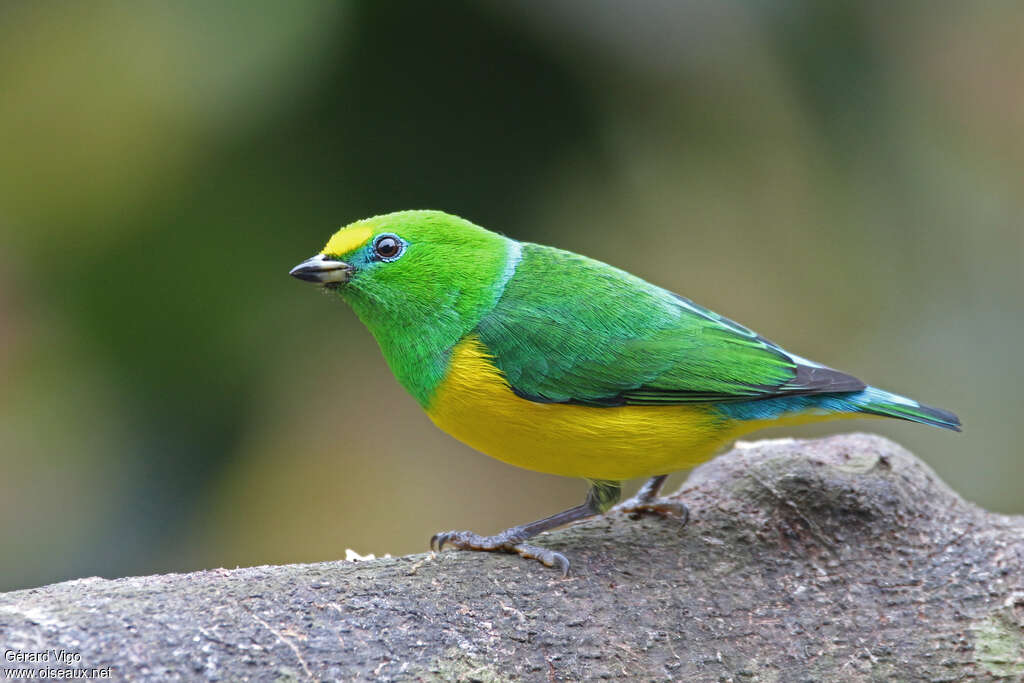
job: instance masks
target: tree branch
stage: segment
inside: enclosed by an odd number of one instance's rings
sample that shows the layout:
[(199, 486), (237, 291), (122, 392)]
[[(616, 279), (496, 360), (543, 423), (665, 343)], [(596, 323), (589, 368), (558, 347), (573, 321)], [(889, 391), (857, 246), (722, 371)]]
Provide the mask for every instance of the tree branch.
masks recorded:
[[(538, 542), (565, 553), (574, 561), (570, 577), (513, 556), (451, 551), (364, 562), (266, 567), (108, 580), (92, 578), (0, 595), (0, 649), (12, 652), (68, 651), (82, 656), (76, 668), (111, 667), (114, 679), (204, 679), (579, 680), (605, 677), (650, 680), (986, 680), (1024, 677), (1024, 518), (993, 515), (963, 501), (910, 453), (878, 436), (849, 435), (814, 441), (766, 441), (742, 445), (696, 470), (678, 495), (691, 509), (689, 525), (656, 518), (633, 520), (614, 514), (541, 537)], [(38, 666), (5, 661), (0, 667)]]

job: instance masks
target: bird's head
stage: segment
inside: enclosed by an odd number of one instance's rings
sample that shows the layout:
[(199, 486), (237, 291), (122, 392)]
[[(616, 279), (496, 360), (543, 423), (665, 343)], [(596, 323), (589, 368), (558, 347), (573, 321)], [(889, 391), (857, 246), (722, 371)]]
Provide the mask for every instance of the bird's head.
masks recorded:
[(510, 252), (518, 248), (518, 243), (458, 217), (438, 211), (402, 211), (358, 221), (342, 228), (333, 235), (319, 254), (301, 263), (290, 271), (291, 276), (335, 290), (351, 305), (362, 320), (377, 334), (382, 326), (411, 325), (421, 322), (430, 324), (466, 322), (494, 303), (496, 290), (509, 266)]

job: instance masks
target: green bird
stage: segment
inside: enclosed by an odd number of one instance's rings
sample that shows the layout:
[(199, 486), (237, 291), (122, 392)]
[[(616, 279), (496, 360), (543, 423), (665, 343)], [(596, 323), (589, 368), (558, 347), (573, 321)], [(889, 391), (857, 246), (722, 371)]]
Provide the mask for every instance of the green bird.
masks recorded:
[(795, 355), (741, 325), (610, 265), (561, 249), (520, 242), (440, 211), (400, 211), (351, 223), (334, 234), (320, 253), (293, 268), (289, 274), (336, 291), (371, 331), (393, 373), (439, 428), (488, 456), (531, 470), (586, 479), (591, 483), (584, 504), (489, 537), (462, 530), (435, 534), (430, 546), (514, 553), (568, 571), (569, 561), (561, 554), (526, 542), (538, 533), (608, 511), (619, 499), (623, 479), (651, 477), (626, 509), (688, 518), (685, 506), (656, 498), (668, 473), (702, 463), (735, 438), (766, 426), (870, 415), (897, 418), (960, 431), (956, 415), (868, 385), (855, 377)]

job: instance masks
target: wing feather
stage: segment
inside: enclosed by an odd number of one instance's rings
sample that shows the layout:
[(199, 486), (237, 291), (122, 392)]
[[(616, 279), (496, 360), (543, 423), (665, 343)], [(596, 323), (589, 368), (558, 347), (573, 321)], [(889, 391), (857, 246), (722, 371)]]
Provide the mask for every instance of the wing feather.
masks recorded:
[(537, 402), (573, 403), (597, 406), (663, 405), (752, 400), (780, 396), (861, 391), (866, 385), (852, 376), (796, 356), (741, 325), (627, 273), (586, 257), (539, 245), (525, 244), (521, 261), (496, 308), (481, 320), (476, 330), (516, 394)]

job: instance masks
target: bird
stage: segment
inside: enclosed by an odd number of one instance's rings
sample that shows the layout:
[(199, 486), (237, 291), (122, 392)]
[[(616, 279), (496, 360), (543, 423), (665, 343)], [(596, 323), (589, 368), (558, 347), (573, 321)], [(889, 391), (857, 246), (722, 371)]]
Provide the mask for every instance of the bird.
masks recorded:
[(647, 477), (637, 495), (616, 508), (636, 514), (651, 513), (687, 521), (686, 504), (658, 497), (668, 474), (707, 461), (734, 439), (762, 428), (850, 417), (881, 416), (961, 431), (957, 415), (866, 384), (853, 376), (791, 353), (746, 327), (680, 296), (611, 265), (562, 249), (512, 239), (440, 210), (407, 210), (362, 219), (337, 230), (319, 253), (295, 266), (289, 274), (337, 293), (374, 336), (392, 373), (440, 429), (482, 453), (512, 465), (549, 474), (582, 478), (590, 484), (583, 504), (488, 537), (464, 530), (434, 534), (430, 547), (511, 553), (569, 573), (566, 555), (528, 542), (540, 533), (608, 512), (619, 501), (624, 480)]

